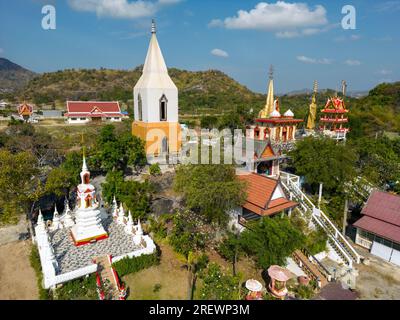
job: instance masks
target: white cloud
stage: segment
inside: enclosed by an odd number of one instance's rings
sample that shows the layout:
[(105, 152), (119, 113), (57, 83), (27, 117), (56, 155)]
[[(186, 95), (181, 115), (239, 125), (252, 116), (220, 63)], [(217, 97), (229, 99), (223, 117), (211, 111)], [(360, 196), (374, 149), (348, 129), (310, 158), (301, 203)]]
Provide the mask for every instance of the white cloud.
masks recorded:
[(376, 10), (379, 12), (386, 12), (391, 11), (391, 12), (400, 10), (400, 1), (396, 0), (394, 1), (387, 1), (383, 2), (378, 5), (375, 6)]
[(326, 58), (319, 59), (307, 57), (305, 56), (297, 56), (296, 59), (301, 62), (311, 64), (326, 64), (324, 65), (332, 64), (333, 62), (333, 60)]
[(164, 6), (176, 4), (183, 0), (163, 0), (151, 1), (137, 0), (133, 1), (123, 0), (67, 0), (71, 8), (77, 11), (97, 13), (95, 14), (99, 17), (107, 17), (123, 19), (132, 19), (152, 16)]
[(229, 54), (225, 51), (221, 49), (216, 48), (211, 51), (211, 54), (218, 57), (227, 58), (229, 57)]
[(309, 8), (307, 4), (303, 3), (288, 3), (284, 1), (278, 1), (274, 4), (270, 4), (265, 2), (260, 2), (252, 9), (248, 11), (244, 10), (239, 10), (236, 16), (225, 18), (224, 20), (218, 19), (214, 19), (209, 23), (209, 27), (224, 27), (227, 29), (236, 29), (255, 30), (270, 31), (275, 32), (278, 37), (285, 38), (289, 38), (303, 35), (312, 35), (320, 32), (319, 27), (327, 24), (328, 22), (326, 9), (320, 5), (315, 6), (315, 8)]
[(354, 34), (348, 37), (346, 36), (340, 36), (335, 38), (334, 41), (338, 42), (351, 41), (357, 41), (361, 39), (361, 36), (360, 35), (356, 35)]
[(381, 75), (386, 76), (392, 74), (392, 70), (382, 69), (378, 71), (378, 74)]
[(345, 64), (349, 66), (360, 66), (361, 64), (362, 63), (358, 60), (355, 60), (349, 59), (345, 61)]

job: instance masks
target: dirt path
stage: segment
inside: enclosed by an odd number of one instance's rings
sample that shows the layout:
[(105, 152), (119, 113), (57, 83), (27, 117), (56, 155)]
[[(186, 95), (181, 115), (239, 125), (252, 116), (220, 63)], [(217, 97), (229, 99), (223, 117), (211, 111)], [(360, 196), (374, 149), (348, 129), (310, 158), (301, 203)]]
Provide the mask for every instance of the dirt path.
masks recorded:
[(29, 258), (31, 245), (32, 245), (30, 240), (22, 241), (10, 243), (0, 246), (0, 300), (21, 300), (38, 299), (38, 293), (36, 275), (30, 264)]
[(359, 274), (357, 278), (356, 290), (360, 293), (360, 299), (375, 300), (377, 299), (400, 300), (400, 268), (392, 264), (363, 251), (363, 255), (368, 257), (369, 261), (369, 265), (360, 264), (357, 267)]

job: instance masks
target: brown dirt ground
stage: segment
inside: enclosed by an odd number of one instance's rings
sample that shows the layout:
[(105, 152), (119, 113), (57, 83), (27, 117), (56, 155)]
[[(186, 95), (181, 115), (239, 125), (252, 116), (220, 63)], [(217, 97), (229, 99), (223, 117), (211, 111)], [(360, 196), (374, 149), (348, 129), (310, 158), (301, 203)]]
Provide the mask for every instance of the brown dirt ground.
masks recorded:
[(364, 253), (364, 257), (367, 254), (370, 261), (368, 265), (361, 264), (356, 267), (359, 272), (359, 276), (357, 277), (356, 288), (360, 295), (359, 299), (368, 300), (400, 300), (400, 268), (368, 253)]
[(30, 264), (29, 258), (31, 246), (30, 240), (22, 241), (10, 243), (0, 246), (0, 300), (38, 300), (38, 293), (37, 282), (35, 273)]

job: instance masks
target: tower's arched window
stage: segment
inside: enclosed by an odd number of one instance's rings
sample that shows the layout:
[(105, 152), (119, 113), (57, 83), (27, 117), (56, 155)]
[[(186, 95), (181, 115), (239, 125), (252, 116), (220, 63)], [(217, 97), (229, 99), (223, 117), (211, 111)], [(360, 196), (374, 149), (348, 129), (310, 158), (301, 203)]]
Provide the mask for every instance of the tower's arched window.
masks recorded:
[(163, 154), (168, 153), (169, 150), (168, 145), (168, 141), (167, 137), (163, 137), (162, 141), (162, 145), (161, 152)]
[(139, 93), (138, 98), (138, 120), (141, 121), (143, 120), (143, 116), (142, 101), (141, 95)]
[(165, 95), (163, 95), (160, 100), (160, 121), (167, 121), (167, 107), (168, 101)]

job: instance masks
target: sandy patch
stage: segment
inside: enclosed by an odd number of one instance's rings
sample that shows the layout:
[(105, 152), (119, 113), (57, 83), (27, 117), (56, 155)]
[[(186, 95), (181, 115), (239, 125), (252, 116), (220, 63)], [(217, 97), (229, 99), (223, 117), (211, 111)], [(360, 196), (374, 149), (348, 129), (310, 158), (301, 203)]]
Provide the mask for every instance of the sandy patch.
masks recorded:
[(36, 275), (30, 264), (29, 258), (31, 246), (32, 245), (30, 240), (22, 241), (10, 243), (0, 246), (0, 300), (21, 300), (38, 299), (38, 292)]

